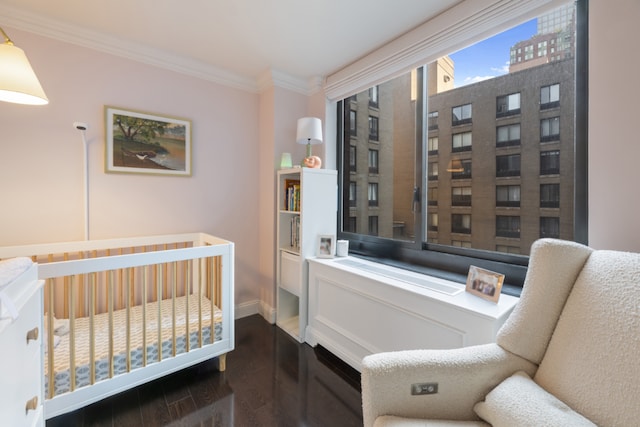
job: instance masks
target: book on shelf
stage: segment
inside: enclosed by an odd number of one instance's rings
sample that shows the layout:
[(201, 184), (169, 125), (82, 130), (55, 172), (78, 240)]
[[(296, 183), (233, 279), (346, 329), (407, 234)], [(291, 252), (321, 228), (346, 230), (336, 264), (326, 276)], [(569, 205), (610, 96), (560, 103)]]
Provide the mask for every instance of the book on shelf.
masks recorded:
[(300, 180), (286, 179), (284, 184), (285, 192), (285, 197), (284, 204), (285, 210), (292, 211), (300, 211)]
[(291, 218), (290, 225), (290, 246), (298, 251), (300, 248), (300, 240), (299, 236), (300, 232), (300, 217), (296, 216)]

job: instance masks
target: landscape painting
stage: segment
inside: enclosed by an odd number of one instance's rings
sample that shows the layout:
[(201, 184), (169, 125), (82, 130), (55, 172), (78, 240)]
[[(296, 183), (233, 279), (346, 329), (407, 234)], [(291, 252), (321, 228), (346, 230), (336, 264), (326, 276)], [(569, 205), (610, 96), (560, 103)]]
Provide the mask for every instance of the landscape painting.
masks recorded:
[(187, 176), (191, 176), (191, 122), (187, 120), (115, 108), (106, 106), (105, 110), (106, 114), (106, 172), (153, 174)]

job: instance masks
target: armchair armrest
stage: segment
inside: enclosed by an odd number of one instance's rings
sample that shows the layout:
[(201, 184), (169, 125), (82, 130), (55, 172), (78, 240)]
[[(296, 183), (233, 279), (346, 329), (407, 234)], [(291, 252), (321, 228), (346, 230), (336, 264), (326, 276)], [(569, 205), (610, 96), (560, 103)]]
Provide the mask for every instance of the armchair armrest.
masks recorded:
[[(479, 420), (473, 409), (474, 404), (483, 399), (495, 386), (515, 372), (522, 370), (533, 376), (538, 366), (506, 350), (494, 343), (475, 346), (448, 350), (412, 350), (374, 354), (364, 358), (362, 366), (362, 393), (364, 426), (372, 426), (376, 418), (381, 415), (393, 415), (410, 418), (460, 420)], [(411, 395), (412, 385), (418, 383), (438, 383), (437, 394)]]

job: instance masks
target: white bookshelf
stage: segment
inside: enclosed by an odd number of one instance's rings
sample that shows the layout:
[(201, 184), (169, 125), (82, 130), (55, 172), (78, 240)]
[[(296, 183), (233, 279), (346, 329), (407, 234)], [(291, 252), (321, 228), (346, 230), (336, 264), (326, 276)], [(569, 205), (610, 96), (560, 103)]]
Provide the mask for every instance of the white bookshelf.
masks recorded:
[[(316, 255), (319, 235), (336, 235), (337, 209), (337, 172), (333, 170), (304, 168), (281, 169), (277, 173), (277, 257), (277, 311), (276, 324), (300, 342), (304, 342), (304, 333), (308, 319), (308, 267), (306, 259)], [(287, 197), (287, 188), (298, 183), (299, 191), (295, 198), (296, 203), (292, 203)]]

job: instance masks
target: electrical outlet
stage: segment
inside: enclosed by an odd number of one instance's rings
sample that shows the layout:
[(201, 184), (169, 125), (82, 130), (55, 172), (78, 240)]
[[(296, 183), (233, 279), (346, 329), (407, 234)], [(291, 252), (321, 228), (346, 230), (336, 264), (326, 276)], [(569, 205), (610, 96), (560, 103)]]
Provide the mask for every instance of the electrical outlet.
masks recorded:
[(438, 394), (438, 383), (415, 383), (411, 385), (411, 395), (419, 395)]

